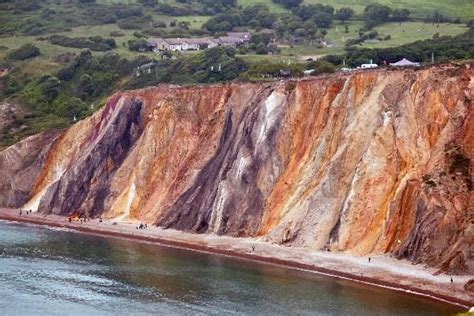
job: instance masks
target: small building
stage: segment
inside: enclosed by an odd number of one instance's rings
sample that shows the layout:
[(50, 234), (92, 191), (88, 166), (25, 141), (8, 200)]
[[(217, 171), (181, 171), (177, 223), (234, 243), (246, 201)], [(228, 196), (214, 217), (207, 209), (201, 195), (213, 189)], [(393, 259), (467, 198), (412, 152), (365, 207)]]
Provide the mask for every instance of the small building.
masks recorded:
[(188, 44), (184, 39), (176, 38), (169, 38), (164, 40), (169, 44), (169, 49), (167, 50), (174, 51), (179, 51), (188, 50), (189, 45)]
[(403, 58), (403, 59), (395, 63), (390, 63), (390, 66), (397, 67), (420, 67), (420, 63), (416, 62), (412, 62), (409, 60), (405, 58)]
[(195, 50), (201, 50), (211, 48), (218, 46), (218, 43), (214, 40), (210, 38), (206, 37), (202, 38), (190, 38), (185, 40), (188, 44), (188, 49)]

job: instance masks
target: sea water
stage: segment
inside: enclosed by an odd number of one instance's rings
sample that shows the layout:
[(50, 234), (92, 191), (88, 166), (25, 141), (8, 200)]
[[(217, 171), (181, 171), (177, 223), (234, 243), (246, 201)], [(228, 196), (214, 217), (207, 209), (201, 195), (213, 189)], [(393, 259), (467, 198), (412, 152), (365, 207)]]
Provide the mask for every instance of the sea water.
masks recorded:
[(82, 234), (71, 231), (49, 229), (32, 225), (14, 224), (0, 221), (0, 315), (142, 315), (146, 314), (163, 315), (447, 315), (459, 311), (451, 306), (415, 296), (314, 274), (217, 255), (199, 253), (121, 239)]

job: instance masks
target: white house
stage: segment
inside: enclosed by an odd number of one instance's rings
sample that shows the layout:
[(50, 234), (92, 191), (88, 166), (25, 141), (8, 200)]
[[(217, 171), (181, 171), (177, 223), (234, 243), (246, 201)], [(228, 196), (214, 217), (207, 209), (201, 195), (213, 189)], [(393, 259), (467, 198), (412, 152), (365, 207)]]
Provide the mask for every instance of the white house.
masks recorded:
[(169, 50), (172, 51), (179, 51), (188, 50), (188, 43), (182, 39), (178, 38), (169, 38), (164, 40), (169, 44)]
[(395, 63), (390, 63), (390, 66), (399, 67), (420, 67), (420, 63), (416, 62), (412, 62), (409, 60), (405, 58), (403, 58), (403, 59)]

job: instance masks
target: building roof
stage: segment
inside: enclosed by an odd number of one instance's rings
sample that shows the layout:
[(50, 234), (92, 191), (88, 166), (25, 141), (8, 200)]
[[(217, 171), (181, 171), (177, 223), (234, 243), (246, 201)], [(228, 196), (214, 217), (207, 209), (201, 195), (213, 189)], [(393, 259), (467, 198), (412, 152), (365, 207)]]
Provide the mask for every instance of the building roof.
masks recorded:
[(243, 40), (250, 40), (251, 38), (251, 33), (249, 32), (229, 32), (228, 31), (227, 36), (231, 37), (235, 37), (240, 39)]
[(168, 38), (164, 40), (170, 45), (184, 45), (182, 44), (186, 43), (187, 39), (175, 38)]
[(228, 44), (233, 45), (240, 44), (244, 41), (243, 40), (237, 37), (229, 36), (223, 36), (218, 38), (219, 42), (219, 43), (224, 44)]
[(210, 38), (209, 37), (205, 37), (203, 38), (187, 38), (186, 41), (187, 43), (192, 44), (204, 45), (209, 44), (215, 44), (216, 42)]
[(152, 38), (148, 39), (148, 44), (151, 45), (165, 44), (167, 44), (166, 40), (162, 38)]

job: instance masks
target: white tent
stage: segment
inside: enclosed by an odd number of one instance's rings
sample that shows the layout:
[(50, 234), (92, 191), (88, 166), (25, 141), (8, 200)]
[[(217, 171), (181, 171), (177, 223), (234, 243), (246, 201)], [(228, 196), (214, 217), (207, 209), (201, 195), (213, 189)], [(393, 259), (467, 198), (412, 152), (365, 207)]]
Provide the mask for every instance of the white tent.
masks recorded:
[(412, 62), (409, 60), (405, 58), (403, 58), (403, 59), (395, 63), (390, 63), (391, 66), (400, 67), (419, 67), (420, 65), (420, 63)]

